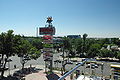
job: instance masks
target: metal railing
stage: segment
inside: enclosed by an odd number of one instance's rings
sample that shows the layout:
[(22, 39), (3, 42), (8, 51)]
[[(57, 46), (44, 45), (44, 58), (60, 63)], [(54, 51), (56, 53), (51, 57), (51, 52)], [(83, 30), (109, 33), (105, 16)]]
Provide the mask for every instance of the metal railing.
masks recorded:
[(82, 62), (75, 67), (71, 70), (58, 79), (59, 80), (64, 80), (65, 78), (76, 70), (78, 69), (76, 68), (78, 68), (87, 62), (89, 59), (86, 59), (86, 60)]

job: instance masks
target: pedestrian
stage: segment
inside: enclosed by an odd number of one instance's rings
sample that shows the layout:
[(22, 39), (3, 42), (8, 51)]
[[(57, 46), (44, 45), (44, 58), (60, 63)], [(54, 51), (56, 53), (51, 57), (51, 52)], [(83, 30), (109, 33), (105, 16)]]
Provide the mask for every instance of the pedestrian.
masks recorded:
[(30, 69), (32, 67), (31, 63), (30, 65)]
[(16, 69), (16, 65), (14, 65), (14, 69)]
[(70, 75), (70, 80), (73, 80), (73, 74)]

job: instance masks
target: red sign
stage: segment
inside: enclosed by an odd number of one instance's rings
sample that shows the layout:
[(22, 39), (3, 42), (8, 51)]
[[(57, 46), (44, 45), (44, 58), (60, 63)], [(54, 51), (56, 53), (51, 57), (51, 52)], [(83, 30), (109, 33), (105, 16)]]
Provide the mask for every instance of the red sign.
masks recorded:
[(49, 35), (44, 35), (43, 38), (45, 40), (51, 40), (53, 37)]
[(43, 28), (39, 28), (39, 34), (42, 35), (48, 34), (51, 35), (55, 35), (55, 27), (41, 27)]

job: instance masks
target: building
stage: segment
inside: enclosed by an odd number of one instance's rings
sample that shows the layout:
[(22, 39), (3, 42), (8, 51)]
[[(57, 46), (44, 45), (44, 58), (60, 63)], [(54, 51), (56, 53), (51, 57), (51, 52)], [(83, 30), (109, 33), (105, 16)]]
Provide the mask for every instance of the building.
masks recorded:
[(68, 38), (73, 38), (74, 39), (81, 38), (81, 35), (67, 35)]

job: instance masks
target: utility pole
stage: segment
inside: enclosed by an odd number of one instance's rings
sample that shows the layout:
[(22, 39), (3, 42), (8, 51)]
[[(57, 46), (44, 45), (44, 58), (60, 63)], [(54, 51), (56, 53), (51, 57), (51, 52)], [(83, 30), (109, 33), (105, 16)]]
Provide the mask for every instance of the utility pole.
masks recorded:
[(36, 29), (36, 37), (38, 37), (38, 26)]
[(63, 69), (62, 70), (62, 74), (64, 74), (65, 68), (64, 57), (64, 44), (63, 46), (63, 53), (62, 57), (63, 57), (62, 65)]

